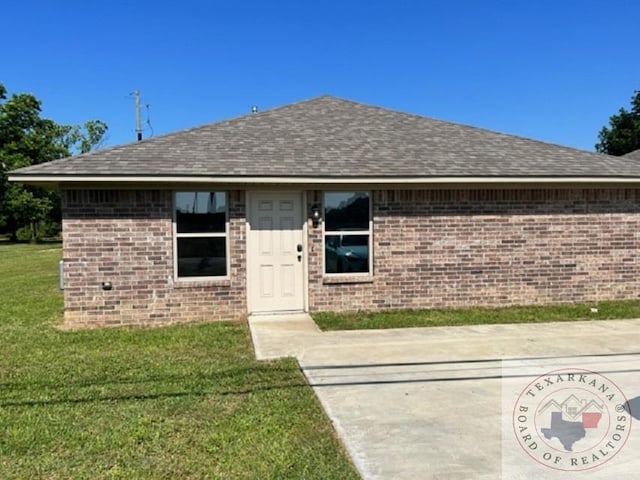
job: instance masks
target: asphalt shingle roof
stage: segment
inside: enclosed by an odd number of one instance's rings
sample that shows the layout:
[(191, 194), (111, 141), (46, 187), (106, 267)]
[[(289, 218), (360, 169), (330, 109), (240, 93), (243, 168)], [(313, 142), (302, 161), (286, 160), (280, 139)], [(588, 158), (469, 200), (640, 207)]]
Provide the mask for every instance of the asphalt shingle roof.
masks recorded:
[(314, 177), (331, 178), (390, 177), (640, 177), (640, 162), (556, 145), (468, 126), (390, 110), (327, 96), (316, 98), (257, 113), (149, 139), (17, 170), (12, 174), (23, 178), (30, 175), (71, 176), (129, 176)]
[(631, 158), (631, 159), (640, 161), (640, 149), (638, 149), (636, 150), (631, 152), (624, 155), (624, 157), (628, 159)]

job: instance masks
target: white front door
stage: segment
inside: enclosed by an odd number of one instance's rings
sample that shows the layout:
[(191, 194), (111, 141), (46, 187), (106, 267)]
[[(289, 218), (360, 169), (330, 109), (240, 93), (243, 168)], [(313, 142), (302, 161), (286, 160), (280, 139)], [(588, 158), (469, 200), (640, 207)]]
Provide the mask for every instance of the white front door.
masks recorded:
[(256, 192), (250, 194), (248, 237), (248, 300), (250, 313), (286, 311), (302, 311), (304, 307), (304, 257), (302, 199), (301, 193), (278, 192)]

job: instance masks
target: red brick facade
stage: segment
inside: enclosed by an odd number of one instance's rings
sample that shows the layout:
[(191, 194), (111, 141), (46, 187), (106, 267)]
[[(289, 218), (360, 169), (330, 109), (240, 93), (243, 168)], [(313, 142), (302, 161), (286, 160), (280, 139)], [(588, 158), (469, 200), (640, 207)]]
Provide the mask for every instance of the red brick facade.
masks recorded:
[[(486, 305), (490, 306), (639, 298), (640, 278), (637, 274), (640, 239), (640, 189), (569, 189), (503, 190), (393, 190), (372, 192), (373, 274), (367, 278), (323, 276), (322, 227), (308, 226), (309, 311)], [(244, 191), (229, 191), (229, 216), (230, 274), (228, 280), (198, 282), (173, 280), (172, 192), (160, 190), (63, 190), (65, 283), (65, 321), (71, 325), (163, 324), (189, 321), (241, 318), (247, 314), (246, 283), (246, 208)], [(307, 192), (309, 206), (321, 199), (321, 191)], [(103, 290), (102, 282), (112, 282), (113, 290)]]
[[(519, 305), (638, 298), (640, 294), (640, 278), (638, 274), (640, 238), (640, 189), (574, 189), (506, 190), (448, 190), (374, 191), (372, 197), (373, 219), (373, 275), (364, 283), (332, 283), (323, 278), (321, 259), (316, 256), (310, 261), (310, 310), (338, 310)], [(321, 251), (322, 244), (320, 229), (311, 231), (310, 241), (313, 251)]]
[[(69, 325), (86, 326), (137, 324), (164, 324), (190, 321), (239, 318), (246, 314), (245, 280), (246, 276), (245, 221), (244, 191), (229, 193), (229, 215), (230, 275), (228, 280), (204, 281), (174, 281), (173, 274), (172, 192), (157, 190), (83, 190), (79, 191), (63, 191), (63, 218), (65, 323)], [(103, 290), (101, 282), (111, 282), (112, 290)]]

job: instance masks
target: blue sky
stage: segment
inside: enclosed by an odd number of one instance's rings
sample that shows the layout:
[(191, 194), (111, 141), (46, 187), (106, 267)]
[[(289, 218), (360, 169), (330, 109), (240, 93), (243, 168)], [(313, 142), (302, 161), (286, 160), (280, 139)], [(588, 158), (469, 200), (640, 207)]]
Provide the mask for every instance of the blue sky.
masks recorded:
[(110, 127), (106, 146), (135, 140), (134, 89), (141, 90), (143, 106), (150, 103), (150, 119), (155, 135), (245, 114), (254, 103), (263, 109), (326, 94), (593, 151), (598, 131), (621, 106), (628, 108), (633, 91), (640, 89), (640, 61), (638, 55), (638, 24), (640, 4), (637, 0), (421, 0), (211, 1), (22, 0), (4, 2), (0, 10), (0, 80), (10, 92), (32, 92), (43, 101), (43, 115), (62, 123), (80, 123), (89, 119), (103, 119)]

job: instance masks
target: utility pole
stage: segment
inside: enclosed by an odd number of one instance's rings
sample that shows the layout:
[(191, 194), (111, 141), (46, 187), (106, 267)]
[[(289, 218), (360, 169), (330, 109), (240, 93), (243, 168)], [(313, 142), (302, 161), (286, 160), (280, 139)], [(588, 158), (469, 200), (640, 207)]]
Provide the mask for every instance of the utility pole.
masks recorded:
[(136, 120), (136, 125), (137, 141), (141, 141), (142, 139), (141, 115), (140, 110), (140, 91), (136, 89), (133, 93), (135, 98)]

